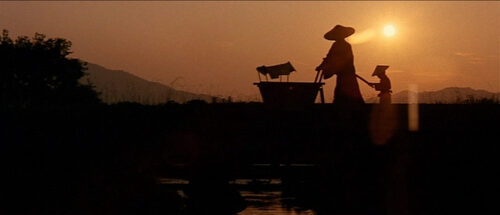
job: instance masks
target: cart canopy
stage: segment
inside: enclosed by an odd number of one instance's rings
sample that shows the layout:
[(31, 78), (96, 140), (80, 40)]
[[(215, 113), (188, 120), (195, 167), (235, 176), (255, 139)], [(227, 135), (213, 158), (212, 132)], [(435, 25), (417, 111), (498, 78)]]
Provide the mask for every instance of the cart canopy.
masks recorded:
[(270, 74), (268, 75), (273, 79), (279, 78), (280, 75), (288, 75), (292, 72), (296, 71), (294, 67), (292, 66), (290, 62), (287, 62), (287, 63), (271, 66), (263, 66), (257, 67), (257, 71), (264, 75)]

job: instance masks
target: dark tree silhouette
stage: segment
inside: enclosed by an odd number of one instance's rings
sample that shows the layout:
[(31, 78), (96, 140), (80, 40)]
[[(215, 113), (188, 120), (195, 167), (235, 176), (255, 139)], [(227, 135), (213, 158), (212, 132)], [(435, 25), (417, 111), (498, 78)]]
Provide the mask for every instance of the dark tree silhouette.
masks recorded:
[(0, 98), (3, 106), (16, 107), (24, 107), (44, 105), (95, 104), (100, 102), (97, 94), (90, 83), (85, 84), (78, 82), (85, 74), (86, 64), (78, 59), (69, 58), (71, 42), (65, 39), (59, 38), (54, 38), (46, 39), (45, 35), (36, 32), (32, 40), (25, 36), (21, 36), (14, 40), (10, 38), (7, 30), (3, 30), (0, 40), (0, 88), (1, 86)]

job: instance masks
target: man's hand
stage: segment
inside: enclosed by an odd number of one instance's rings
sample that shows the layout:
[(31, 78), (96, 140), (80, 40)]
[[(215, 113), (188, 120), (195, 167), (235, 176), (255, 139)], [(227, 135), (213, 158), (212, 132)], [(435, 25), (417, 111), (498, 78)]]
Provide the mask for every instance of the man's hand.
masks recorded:
[(321, 71), (321, 66), (317, 66), (315, 70), (315, 71), (319, 71), (317, 72)]

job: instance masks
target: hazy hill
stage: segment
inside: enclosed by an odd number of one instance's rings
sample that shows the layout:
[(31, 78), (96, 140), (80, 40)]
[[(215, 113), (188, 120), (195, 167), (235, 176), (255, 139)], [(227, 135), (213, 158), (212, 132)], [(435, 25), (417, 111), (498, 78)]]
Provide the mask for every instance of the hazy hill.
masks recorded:
[[(80, 81), (89, 81), (96, 86), (96, 90), (101, 93), (101, 99), (107, 103), (114, 103), (127, 101), (130, 102), (136, 102), (144, 104), (153, 104), (164, 103), (171, 100), (176, 102), (183, 103), (195, 99), (200, 99), (211, 103), (213, 96), (180, 91), (156, 82), (148, 81), (129, 73), (119, 70), (111, 70), (95, 64), (88, 63), (88, 75)], [(467, 100), (473, 98), (474, 100), (487, 99), (494, 99), (498, 100), (500, 97), (500, 93), (494, 93), (483, 90), (477, 90), (470, 88), (449, 87), (436, 91), (426, 91), (418, 93), (418, 97), (419, 103), (435, 104), (436, 103), (462, 103)], [(408, 103), (408, 89), (397, 93), (393, 93), (392, 97), (393, 103)], [(378, 103), (378, 97), (374, 97), (364, 100), (368, 103)]]
[(130, 102), (136, 102), (144, 104), (153, 104), (164, 103), (170, 100), (177, 102), (182, 103), (195, 99), (200, 99), (209, 102), (212, 100), (212, 96), (196, 94), (177, 90), (159, 83), (145, 80), (127, 72), (119, 70), (111, 70), (95, 64), (88, 63), (88, 70), (86, 71), (89, 75), (83, 78), (81, 81), (86, 82), (87, 80), (96, 86), (96, 91), (100, 92), (102, 100), (107, 103), (114, 103), (127, 101)]
[[(435, 104), (438, 103), (462, 103), (468, 100), (472, 99), (476, 100), (487, 99), (500, 99), (500, 93), (494, 93), (483, 90), (477, 90), (470, 88), (449, 87), (441, 90), (435, 91), (426, 91), (418, 93), (418, 99), (419, 103)], [(392, 99), (393, 103), (408, 103), (408, 99), (409, 91), (405, 90), (400, 92), (392, 94)], [(366, 100), (367, 103), (378, 103), (378, 97), (374, 97)]]

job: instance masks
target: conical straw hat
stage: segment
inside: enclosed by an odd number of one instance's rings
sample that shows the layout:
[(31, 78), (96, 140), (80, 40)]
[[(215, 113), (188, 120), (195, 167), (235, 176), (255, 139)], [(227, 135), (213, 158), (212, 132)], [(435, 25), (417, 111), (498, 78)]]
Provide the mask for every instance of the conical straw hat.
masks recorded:
[(324, 38), (328, 40), (336, 40), (343, 39), (355, 33), (355, 29), (351, 27), (347, 27), (340, 25), (336, 25), (335, 27), (324, 35)]

